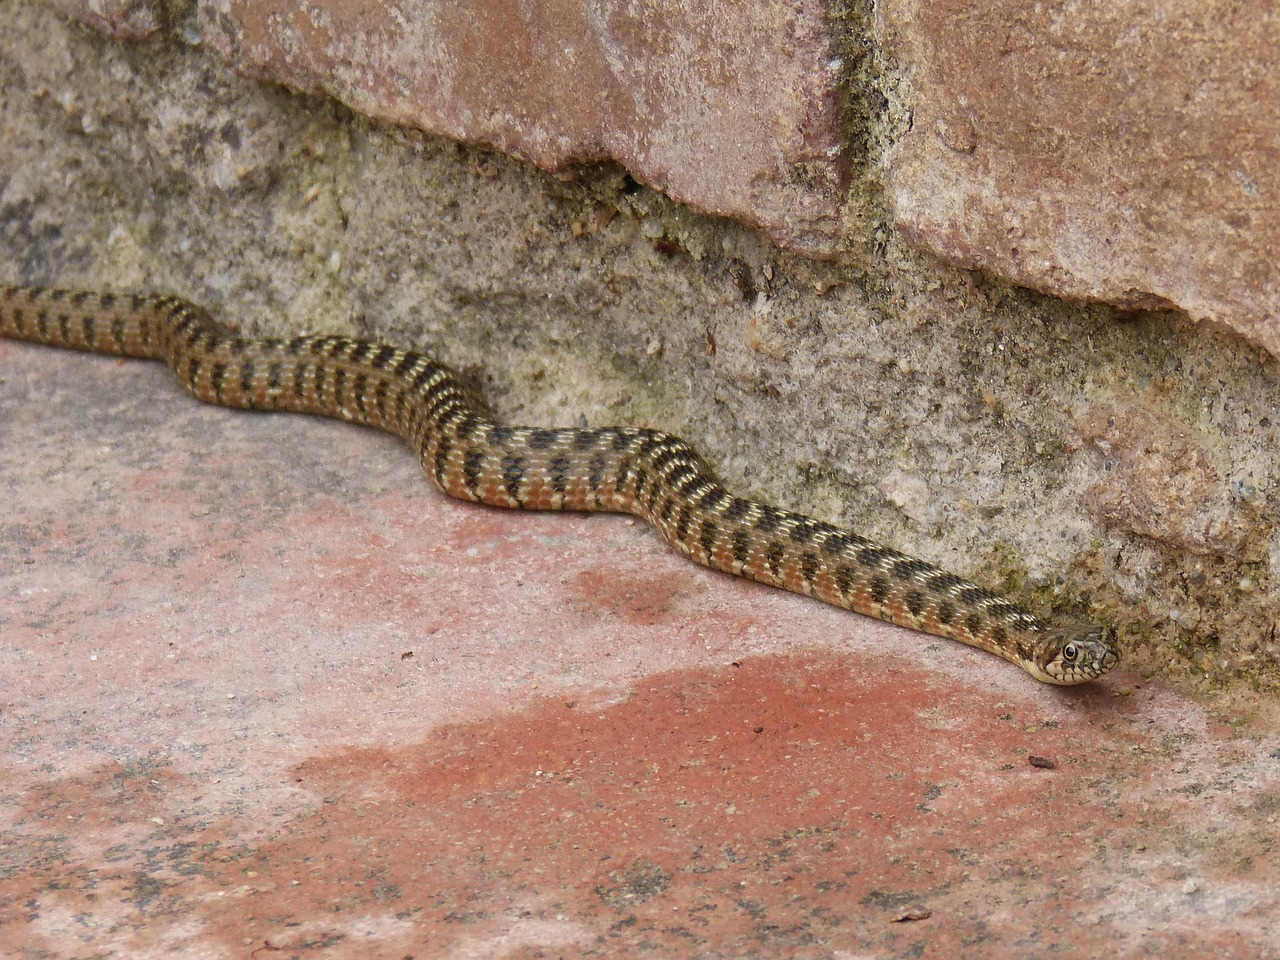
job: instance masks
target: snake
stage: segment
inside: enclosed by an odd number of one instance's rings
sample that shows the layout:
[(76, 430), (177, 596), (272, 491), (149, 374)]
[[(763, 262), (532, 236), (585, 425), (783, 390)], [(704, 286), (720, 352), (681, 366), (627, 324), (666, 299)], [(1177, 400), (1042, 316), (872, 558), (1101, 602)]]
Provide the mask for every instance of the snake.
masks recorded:
[(426, 475), (444, 494), (467, 501), (525, 510), (618, 512), (644, 518), (674, 549), (704, 566), (822, 600), (838, 607), (997, 654), (1046, 684), (1072, 685), (1099, 678), (1120, 661), (1114, 629), (1081, 621), (1052, 626), (1012, 601), (937, 566), (821, 520), (731, 494), (692, 445), (670, 433), (638, 426), (547, 428), (508, 425), (494, 418), (484, 400), (447, 366), (422, 353), (371, 340), (334, 334), (273, 339), (245, 337), (188, 300), (166, 295), (78, 291), (32, 286), (0, 286), (0, 336), (62, 348), (167, 362), (187, 391), (200, 401), (231, 408), (316, 414), (378, 428), (402, 437), (412, 446)]

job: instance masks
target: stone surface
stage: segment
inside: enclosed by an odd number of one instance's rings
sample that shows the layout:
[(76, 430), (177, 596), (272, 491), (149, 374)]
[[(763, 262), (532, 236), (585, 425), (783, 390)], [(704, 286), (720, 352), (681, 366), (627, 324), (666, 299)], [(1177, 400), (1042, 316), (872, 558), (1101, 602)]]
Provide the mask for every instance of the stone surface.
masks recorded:
[(937, 0), (925, 3), (891, 0), (878, 6), (882, 40), (899, 65), (914, 122), (886, 158), (887, 195), (898, 225), (918, 244), (957, 264), (978, 267), (1054, 294), (1100, 299), (1131, 307), (1170, 303), (1197, 319), (1215, 321), (1280, 356), (1280, 283), (1274, 251), (1280, 247), (1280, 76), (1274, 68), (1280, 26), (1268, 1), (1157, 0), (1111, 5)]
[(18, 957), (386, 958), (702, 956), (968, 958), (1204, 956), (1260, 960), (1280, 958), (1280, 720), (1249, 697), (1208, 709), (1123, 667), (1094, 688), (1048, 688), (998, 658), (693, 566), (627, 518), (507, 512), (448, 500), (431, 489), (404, 443), (383, 434), (313, 418), (224, 411), (191, 401), (162, 366), (0, 343), (0, 718), (0, 955)]
[(831, 253), (838, 238), (847, 171), (837, 127), (839, 62), (828, 26), (828, 0), (762, 0), (748, 4), (692, 4), (678, 0), (567, 0), (528, 6), (497, 0), (411, 0), (393, 6), (343, 0), (209, 0), (200, 4), (199, 23), (202, 37), (236, 68), (302, 89), (328, 93), (368, 115), (512, 152), (552, 171), (581, 163), (615, 159), (640, 180), (703, 212), (732, 216), (764, 228), (778, 241), (813, 253)]
[(1248, 498), (1246, 481), (1231, 484), (1213, 466), (1222, 460), (1206, 448), (1210, 438), (1199, 436), (1173, 422), (1165, 421), (1136, 404), (1128, 406), (1120, 404), (1083, 411), (1079, 421), (1080, 436), (1102, 462), (1082, 502), (1106, 525), (1170, 544), (1194, 554), (1230, 553), (1241, 550), (1247, 540), (1247, 523), (1236, 507), (1239, 500)]

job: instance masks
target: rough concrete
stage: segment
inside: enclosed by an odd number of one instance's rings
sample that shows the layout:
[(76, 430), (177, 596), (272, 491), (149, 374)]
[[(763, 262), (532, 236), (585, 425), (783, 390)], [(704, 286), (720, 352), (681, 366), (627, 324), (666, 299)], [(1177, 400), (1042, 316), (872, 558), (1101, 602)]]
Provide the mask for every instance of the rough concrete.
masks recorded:
[(642, 525), (617, 517), (509, 513), (446, 500), (432, 489), (398, 439), (318, 419), (221, 411), (189, 400), (163, 366), (78, 355), (0, 341), (0, 637), (0, 954), (9, 957), (395, 958), (758, 957), (1279, 957), (1280, 717), (1247, 701), (1206, 708), (1123, 667), (1094, 688), (1047, 688), (1000, 659), (688, 565)]
[(913, 123), (885, 158), (887, 193), (897, 224), (919, 244), (960, 265), (978, 267), (1058, 295), (1101, 299), (1127, 306), (1175, 305), (1194, 318), (1226, 326), (1280, 356), (1280, 283), (1273, 254), (1280, 241), (1280, 83), (1274, 65), (1280, 30), (1269, 1), (1147, 0), (1137, 3), (1086, 5), (1007, 0), (978, 4), (956, 0), (922, 3), (889, 0), (877, 6), (880, 40), (902, 73), (897, 95), (910, 104)]

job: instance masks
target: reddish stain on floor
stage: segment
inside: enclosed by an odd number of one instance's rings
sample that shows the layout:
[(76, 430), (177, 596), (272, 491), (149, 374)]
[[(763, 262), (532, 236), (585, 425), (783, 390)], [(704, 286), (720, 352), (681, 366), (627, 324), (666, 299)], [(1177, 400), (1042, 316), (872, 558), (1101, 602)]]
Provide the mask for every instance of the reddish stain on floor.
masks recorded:
[[(83, 937), (87, 956), (116, 941), (133, 956), (170, 949), (190, 935), (211, 946), (204, 955), (422, 957), (487, 956), (903, 956), (1029, 956), (1130, 939), (1107, 912), (1107, 898), (1127, 881), (1098, 868), (1109, 845), (1134, 846), (1133, 812), (1114, 781), (1114, 754), (1086, 699), (1070, 722), (1029, 724), (995, 702), (961, 721), (921, 726), (936, 702), (928, 678), (907, 671), (869, 681), (833, 658), (759, 658), (709, 671), (661, 674), (644, 682), (624, 701), (598, 707), (554, 699), (492, 721), (445, 726), (403, 749), (352, 749), (306, 759), (292, 771), (297, 808), (280, 829), (262, 835), (248, 823), (199, 817), (201, 786), (161, 763), (94, 773), (34, 789), (13, 808), (0, 910), (0, 932), (42, 931), (29, 942), (45, 949)], [(1258, 944), (1247, 931), (1215, 930), (1210, 941), (1219, 956), (1244, 956)], [(1276, 872), (1257, 861), (1238, 870), (1257, 881)], [(1168, 820), (1150, 835), (1154, 847), (1169, 841)], [(1177, 869), (1150, 883), (1186, 886)], [(1165, 930), (1158, 941), (1170, 948), (1184, 941)]]

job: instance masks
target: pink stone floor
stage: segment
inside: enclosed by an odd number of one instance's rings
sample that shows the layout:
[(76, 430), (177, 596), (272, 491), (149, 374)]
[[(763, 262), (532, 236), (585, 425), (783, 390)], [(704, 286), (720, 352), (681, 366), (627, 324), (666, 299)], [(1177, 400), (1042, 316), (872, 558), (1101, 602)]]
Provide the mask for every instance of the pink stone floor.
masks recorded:
[(1011, 957), (1280, 957), (1280, 729), (1257, 717), (1244, 724), (1121, 669), (1092, 689), (1050, 689), (995, 658), (692, 566), (627, 517), (517, 514), (448, 501), (434, 491), (396, 438), (320, 419), (227, 412), (188, 400), (163, 367), (0, 342), (0, 956), (19, 958)]

